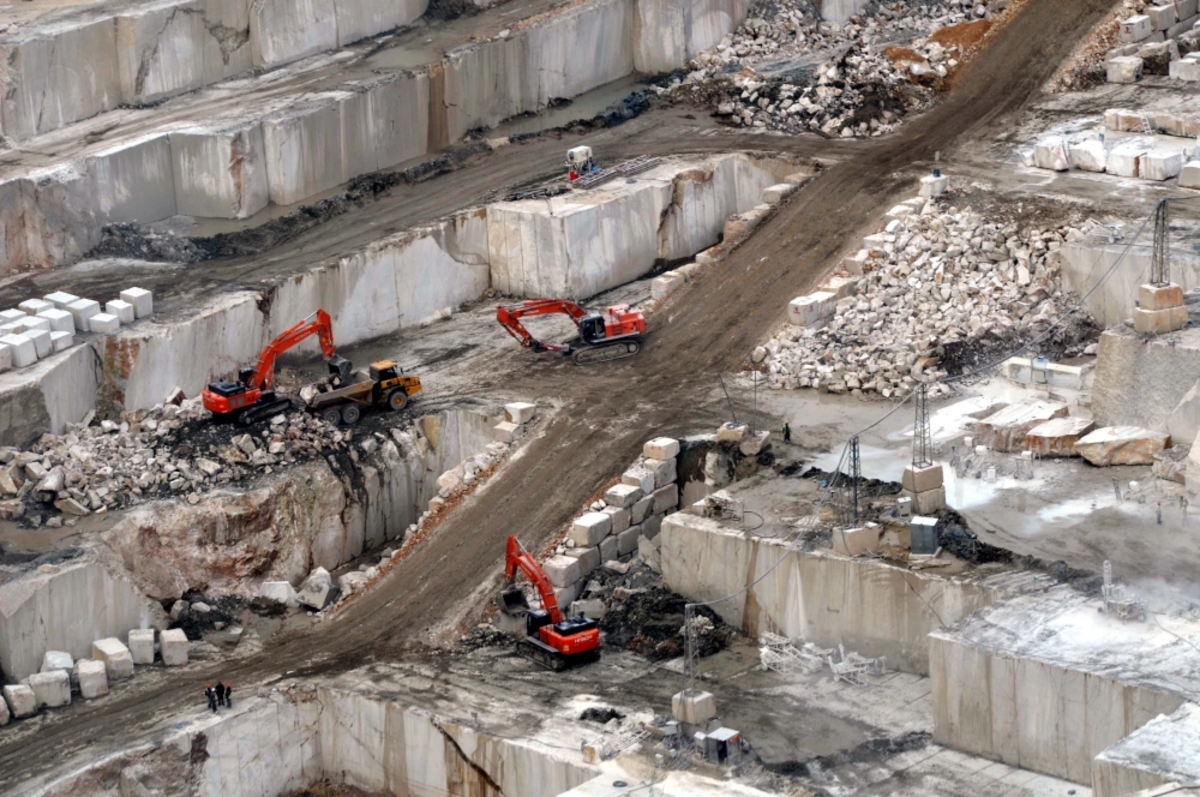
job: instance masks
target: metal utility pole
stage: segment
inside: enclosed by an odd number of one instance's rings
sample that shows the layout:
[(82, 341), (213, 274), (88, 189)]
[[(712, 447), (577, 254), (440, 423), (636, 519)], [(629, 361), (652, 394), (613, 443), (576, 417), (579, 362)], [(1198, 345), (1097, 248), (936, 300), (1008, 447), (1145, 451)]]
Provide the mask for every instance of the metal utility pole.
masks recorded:
[(684, 664), (685, 686), (684, 692), (685, 696), (691, 695), (695, 692), (696, 668), (695, 620), (695, 605), (690, 603), (685, 605), (684, 629), (685, 633), (685, 651)]
[(1170, 281), (1169, 230), (1169, 199), (1162, 199), (1157, 204), (1155, 210), (1155, 222), (1150, 283), (1156, 286), (1167, 286)]
[(848, 445), (848, 460), (849, 482), (844, 486), (843, 517), (843, 524), (849, 528), (857, 528), (860, 523), (860, 498), (861, 464), (859, 438), (856, 434), (850, 438)]
[(931, 458), (932, 450), (930, 421), (927, 403), (927, 383), (922, 382), (917, 385), (915, 400), (915, 425), (913, 441), (913, 452), (912, 465), (914, 469), (930, 467), (933, 463)]

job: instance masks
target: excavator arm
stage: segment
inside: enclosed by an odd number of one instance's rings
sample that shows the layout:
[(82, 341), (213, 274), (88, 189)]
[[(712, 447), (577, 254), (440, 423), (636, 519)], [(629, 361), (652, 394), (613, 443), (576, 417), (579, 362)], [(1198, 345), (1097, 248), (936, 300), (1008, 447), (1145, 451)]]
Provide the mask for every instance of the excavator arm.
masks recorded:
[(250, 387), (265, 390), (270, 389), (273, 379), (276, 360), (283, 353), (315, 334), (319, 336), (319, 342), (323, 353), (327, 361), (335, 356), (331, 318), (328, 313), (322, 309), (318, 309), (314, 314), (304, 319), (275, 338), (261, 352), (252, 375), (246, 384)]
[(534, 584), (538, 591), (544, 608), (549, 614), (552, 622), (556, 624), (563, 622), (563, 615), (558, 605), (555, 590), (545, 573), (532, 555), (527, 552), (515, 536), (509, 536), (507, 546), (505, 576), (508, 584), (512, 586), (518, 569)]
[(569, 300), (555, 299), (528, 300), (527, 301), (497, 308), (497, 319), (507, 332), (523, 346), (537, 352), (549, 351), (570, 353), (571, 347), (565, 345), (539, 342), (520, 322), (520, 318), (556, 314), (567, 314), (578, 327), (580, 319), (587, 315), (585, 310)]

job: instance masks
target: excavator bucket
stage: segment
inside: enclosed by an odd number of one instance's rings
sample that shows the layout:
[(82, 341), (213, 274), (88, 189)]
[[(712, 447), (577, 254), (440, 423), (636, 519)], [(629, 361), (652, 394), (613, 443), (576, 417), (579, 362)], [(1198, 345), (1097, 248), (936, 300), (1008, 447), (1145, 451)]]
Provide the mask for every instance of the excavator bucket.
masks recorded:
[(505, 614), (511, 617), (522, 617), (530, 608), (527, 600), (522, 589), (515, 585), (504, 590), (497, 595), (496, 602), (499, 609)]
[(351, 361), (334, 353), (327, 361), (330, 375), (340, 377), (343, 383), (346, 383), (350, 378), (353, 368)]

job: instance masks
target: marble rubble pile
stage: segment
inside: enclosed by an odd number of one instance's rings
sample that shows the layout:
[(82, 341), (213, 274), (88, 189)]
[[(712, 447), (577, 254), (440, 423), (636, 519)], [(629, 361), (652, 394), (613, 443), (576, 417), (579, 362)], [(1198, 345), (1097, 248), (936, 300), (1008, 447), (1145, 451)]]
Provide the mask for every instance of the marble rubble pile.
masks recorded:
[[(62, 516), (52, 514), (47, 525), (73, 524), (73, 518), (125, 507), (159, 496), (176, 495), (196, 505), (207, 490), (270, 472), (275, 468), (342, 451), (354, 461), (379, 449), (378, 436), (338, 429), (303, 411), (284, 412), (252, 428), (214, 426), (199, 399), (184, 399), (178, 390), (175, 399), (150, 409), (123, 413), (120, 421), (107, 420), (95, 421), (92, 414), (60, 435), (45, 434), (26, 451), (0, 447), (0, 517), (16, 519), (30, 511), (30, 518), (40, 520), (40, 511), (54, 507)], [(414, 433), (395, 428), (390, 431), (400, 444)]]
[[(1056, 252), (1072, 233), (1071, 228), (1039, 229), (999, 223), (939, 202), (914, 199), (891, 210), (885, 231), (864, 239), (864, 249), (847, 261), (847, 269), (863, 271), (855, 283), (841, 280), (845, 294), (817, 293), (792, 303), (818, 298), (825, 311), (800, 314), (789, 312), (790, 321), (766, 344), (768, 385), (773, 389), (818, 388), (833, 393), (860, 392), (892, 397), (906, 393), (920, 380), (937, 380), (949, 375), (939, 364), (949, 343), (969, 344), (985, 337), (1033, 337), (1054, 324), (1073, 303), (1063, 291)], [(930, 394), (939, 395), (950, 389), (934, 384)]]
[[(992, 16), (1008, 5), (1002, 0), (983, 2), (888, 3), (841, 26), (824, 22), (805, 12), (806, 5), (795, 1), (760, 4), (734, 33), (727, 35), (717, 47), (700, 53), (691, 63), (692, 71), (672, 90), (683, 96), (703, 96), (720, 115), (740, 125), (795, 133), (812, 130), (843, 137), (877, 136), (894, 130), (904, 114), (925, 109), (933, 99), (932, 85), (959, 65), (959, 49), (929, 42), (927, 37), (938, 28)], [(772, 76), (764, 63), (776, 64), (783, 59), (804, 60), (804, 69), (787, 70), (788, 78)], [(897, 29), (911, 33), (914, 41), (902, 51), (885, 52), (897, 41)], [(807, 81), (796, 81), (796, 72), (812, 75)], [(815, 58), (825, 58), (813, 69)]]

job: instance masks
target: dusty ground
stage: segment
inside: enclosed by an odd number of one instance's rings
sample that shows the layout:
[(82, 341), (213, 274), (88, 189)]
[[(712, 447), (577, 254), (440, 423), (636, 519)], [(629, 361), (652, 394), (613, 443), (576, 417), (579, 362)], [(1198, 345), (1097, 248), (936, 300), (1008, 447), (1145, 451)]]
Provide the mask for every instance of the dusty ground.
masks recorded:
[[(130, 686), (97, 703), (77, 704), (40, 722), (37, 734), (7, 732), (0, 740), (0, 790), (62, 763), (67, 754), (93, 754), (117, 740), (109, 729), (119, 726), (127, 739), (166, 715), (195, 705), (199, 685), (218, 671), (235, 684), (252, 684), (281, 675), (335, 672), (404, 656), (414, 642), (442, 637), (473, 613), (500, 561), (505, 535), (519, 533), (536, 547), (566, 523), (589, 496), (637, 453), (646, 436), (686, 432), (725, 416), (714, 394), (716, 375), (737, 368), (751, 348), (783, 318), (783, 298), (807, 292), (832, 265), (834, 256), (887, 206), (912, 191), (912, 175), (929, 167), (935, 152), (949, 152), (960, 143), (993, 135), (1002, 121), (1034, 99), (1040, 86), (1076, 41), (1111, 4), (1105, 0), (1031, 0), (1022, 14), (1000, 34), (939, 106), (891, 138), (835, 145), (815, 139), (772, 140), (771, 149), (817, 154), (832, 146), (842, 157), (775, 212), (748, 243), (684, 290), (653, 317), (647, 349), (641, 356), (589, 373), (566, 363), (520, 361), (512, 371), (485, 378), (485, 382), (519, 385), (523, 394), (554, 396), (565, 406), (521, 457), (507, 464), (377, 588), (332, 620), (272, 642), (263, 653), (232, 665), (205, 665), (156, 684)], [(206, 283), (212, 289), (258, 278), (266, 268), (306, 266), (382, 233), (443, 212), (557, 166), (565, 141), (540, 140), (481, 159), (477, 166), (416, 187), (399, 187), (389, 196), (249, 263), (203, 264), (191, 289)], [(716, 150), (751, 146), (723, 135), (701, 136), (694, 128), (706, 126), (677, 108), (601, 133), (600, 154), (617, 150), (622, 156), (679, 149)], [(19, 290), (24, 297), (69, 276), (54, 272)], [(669, 678), (653, 689), (655, 701), (664, 701), (678, 681)], [(100, 276), (75, 274), (74, 288), (92, 290)], [(12, 299), (18, 289), (10, 286), (2, 294)]]

